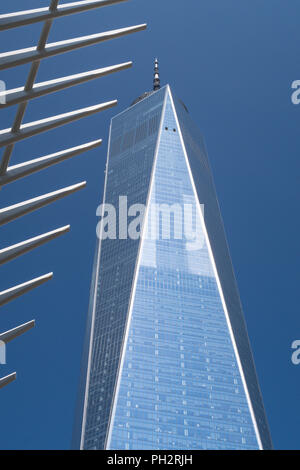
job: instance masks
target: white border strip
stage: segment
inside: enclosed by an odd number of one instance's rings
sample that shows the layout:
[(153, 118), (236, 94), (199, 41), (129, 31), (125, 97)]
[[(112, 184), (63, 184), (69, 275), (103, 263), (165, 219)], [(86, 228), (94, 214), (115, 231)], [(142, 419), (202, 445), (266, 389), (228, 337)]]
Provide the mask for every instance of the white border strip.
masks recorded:
[(225, 300), (223, 293), (221, 283), (218, 274), (210, 242), (206, 228), (204, 219), (202, 211), (200, 205), (193, 177), (189, 163), (188, 157), (185, 146), (173, 99), (172, 93), (168, 85), (168, 93), (172, 102), (172, 106), (179, 132), (181, 143), (183, 148), (187, 166), (193, 189), (195, 198), (197, 203), (203, 230), (205, 235), (207, 245), (216, 280), (225, 315), (229, 331), (235, 354), (241, 377), (245, 392), (246, 397), (254, 427), (258, 443), (260, 450), (263, 450), (263, 448), (257, 424), (245, 378), (237, 347), (236, 344), (231, 324), (230, 319)]
[(167, 89), (165, 93), (159, 129), (157, 143), (154, 156), (153, 165), (146, 208), (143, 224), (142, 233), (137, 261), (132, 289), (125, 333), (122, 347), (121, 360), (119, 366), (117, 377), (117, 382), (114, 394), (112, 411), (109, 424), (109, 428), (105, 445), (105, 449), (109, 450), (111, 441), (113, 425), (116, 411), (123, 367), (128, 340), (129, 332), (131, 321), (136, 289), (144, 242), (146, 238), (145, 233), (147, 226), (147, 222), (151, 197), (153, 188), (155, 171), (156, 168), (157, 158), (160, 146), (162, 130), (164, 120), (168, 91)]

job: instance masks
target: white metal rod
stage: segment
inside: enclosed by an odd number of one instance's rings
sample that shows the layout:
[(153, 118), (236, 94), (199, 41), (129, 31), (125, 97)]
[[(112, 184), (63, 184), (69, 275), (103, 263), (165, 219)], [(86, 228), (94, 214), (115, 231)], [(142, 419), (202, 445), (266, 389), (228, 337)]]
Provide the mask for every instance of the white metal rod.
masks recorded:
[(0, 307), (15, 299), (43, 284), (49, 280), (53, 277), (53, 273), (49, 273), (42, 276), (31, 280), (22, 284), (15, 286), (4, 291), (0, 292)]
[(68, 159), (98, 147), (102, 144), (102, 140), (99, 139), (82, 145), (61, 151), (38, 158), (9, 167), (6, 172), (2, 177), (0, 174), (0, 186), (7, 184), (32, 174), (64, 161)]
[(0, 147), (2, 147), (25, 139), (30, 137), (75, 121), (94, 114), (115, 106), (117, 103), (117, 99), (109, 102), (103, 103), (93, 106), (58, 115), (21, 125), (19, 132), (14, 132), (11, 128), (0, 130)]
[(0, 334), (0, 341), (7, 343), (18, 337), (33, 328), (34, 328), (35, 324), (35, 320), (31, 320), (31, 321), (21, 325), (17, 327), (5, 332), (5, 333)]
[(21, 242), (17, 244), (8, 247), (0, 250), (0, 265), (1, 265), (29, 252), (38, 247), (70, 231), (70, 225), (68, 225), (52, 231)]
[(16, 379), (16, 372), (13, 373), (5, 377), (1, 378), (0, 379), (0, 389), (12, 382)]
[(0, 209), (0, 225), (3, 225), (9, 222), (43, 207), (53, 202), (62, 198), (79, 190), (86, 186), (86, 182), (82, 182), (47, 194), (28, 200), (22, 202), (2, 209)]
[(0, 54), (0, 70), (9, 68), (53, 56), (66, 52), (74, 50), (91, 45), (97, 44), (112, 39), (117, 38), (146, 29), (146, 24), (139, 25), (90, 35), (89, 35), (47, 44), (44, 49), (38, 50), (36, 46), (3, 53)]
[(132, 62), (128, 62), (116, 65), (67, 76), (39, 83), (34, 84), (31, 90), (26, 90), (26, 86), (0, 92), (0, 98), (5, 98), (0, 106), (2, 108), (14, 105), (22, 102), (27, 101), (50, 94), (54, 92), (60, 91), (70, 87), (84, 83), (107, 75), (116, 72), (130, 68), (132, 66)]
[(129, 0), (83, 0), (85, 1), (80, 1), (63, 4), (58, 6), (56, 12), (50, 12), (48, 7), (34, 9), (4, 14), (0, 15), (0, 31), (47, 20), (58, 18), (65, 16), (107, 6), (127, 1)]

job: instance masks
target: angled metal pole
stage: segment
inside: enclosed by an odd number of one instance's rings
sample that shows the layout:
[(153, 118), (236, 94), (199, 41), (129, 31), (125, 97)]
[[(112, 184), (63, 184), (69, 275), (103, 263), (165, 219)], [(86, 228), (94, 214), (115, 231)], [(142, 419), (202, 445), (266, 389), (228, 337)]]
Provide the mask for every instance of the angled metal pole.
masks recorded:
[(39, 49), (36, 47), (31, 47), (3, 53), (0, 54), (0, 70), (2, 70), (24, 64), (43, 59), (91, 45), (117, 38), (146, 29), (147, 24), (142, 24), (136, 26), (128, 27), (99, 33), (65, 40), (47, 44), (44, 49)]
[(3, 225), (16, 219), (20, 217), (30, 213), (66, 196), (75, 192), (85, 187), (87, 182), (82, 182), (47, 194), (42, 195), (29, 200), (23, 201), (17, 204), (7, 207), (0, 209), (0, 225)]
[(25, 333), (35, 327), (35, 320), (32, 320), (15, 328), (0, 334), (0, 341), (7, 343), (11, 341)]
[(98, 147), (102, 144), (102, 139), (97, 139), (99, 140), (94, 141), (61, 151), (41, 157), (22, 163), (9, 167), (4, 175), (0, 177), (0, 187), (7, 184), (42, 170), (76, 156)]
[(1, 378), (0, 379), (0, 389), (4, 387), (12, 382), (16, 379), (16, 372), (13, 373), (5, 377)]
[(48, 281), (53, 277), (53, 272), (47, 274), (31, 280), (29, 281), (13, 287), (1, 292), (0, 293), (0, 307), (17, 298), (32, 290)]
[(129, 0), (85, 0), (59, 5), (56, 11), (51, 11), (46, 7), (0, 15), (0, 31), (43, 21), (50, 19), (54, 19), (77, 13), (88, 11), (94, 9), (112, 5), (124, 2)]
[(127, 62), (125, 63), (81, 73), (51, 80), (35, 84), (31, 90), (27, 91), (26, 92), (25, 87), (21, 87), (14, 89), (0, 92), (0, 98), (2, 98), (4, 102), (0, 104), (0, 108), (5, 108), (10, 106), (37, 98), (81, 84), (107, 75), (116, 72), (130, 68), (132, 66), (132, 62)]
[(1, 265), (14, 259), (33, 250), (38, 247), (70, 231), (70, 225), (68, 225), (58, 229), (35, 237), (16, 244), (0, 250), (0, 265)]
[(114, 106), (117, 104), (117, 99), (109, 102), (103, 103), (85, 108), (80, 109), (70, 112), (58, 115), (21, 125), (21, 126), (17, 132), (13, 128), (5, 129), (0, 131), (0, 147), (15, 143), (25, 139), (56, 128), (61, 126), (92, 115), (105, 110)]

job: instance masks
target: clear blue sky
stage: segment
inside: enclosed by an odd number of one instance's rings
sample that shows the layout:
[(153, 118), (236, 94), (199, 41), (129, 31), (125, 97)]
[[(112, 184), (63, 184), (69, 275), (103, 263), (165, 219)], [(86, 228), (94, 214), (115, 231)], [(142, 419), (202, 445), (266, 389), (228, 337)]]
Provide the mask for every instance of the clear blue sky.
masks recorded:
[[(186, 104), (205, 137), (239, 287), (260, 382), (275, 448), (299, 448), (300, 402), (299, 382), (300, 368), (291, 364), (291, 342), (300, 338), (298, 261), (299, 255), (299, 167), (300, 107), (291, 104), (291, 83), (300, 77), (299, 46), (299, 26), (300, 6), (298, 0), (194, 0), (132, 0), (127, 3), (57, 20), (51, 32), (50, 40), (54, 41), (146, 22), (148, 31), (42, 61), (38, 77), (39, 81), (133, 60), (134, 68), (31, 103), (26, 113), (25, 122), (118, 98), (119, 107), (16, 145), (11, 164), (17, 163), (102, 137), (104, 141), (103, 147), (1, 189), (1, 207), (84, 180), (88, 181), (87, 189), (1, 228), (1, 248), (71, 222), (71, 233), (1, 268), (0, 290), (52, 271), (56, 274), (52, 281), (2, 308), (0, 314), (0, 332), (36, 318), (37, 328), (8, 345), (8, 364), (0, 367), (1, 377), (15, 370), (19, 373), (17, 381), (0, 391), (0, 449), (64, 449), (70, 446), (95, 242), (96, 208), (102, 198), (108, 132), (110, 118), (128, 106), (132, 100), (152, 86), (153, 58), (159, 56), (162, 84), (169, 83)], [(41, 24), (1, 33), (1, 52), (35, 45)], [(0, 73), (9, 89), (23, 85), (29, 66), (26, 65)], [(48, 5), (48, 0), (1, 2), (1, 13)], [(11, 126), (15, 109), (0, 112), (0, 128)]]

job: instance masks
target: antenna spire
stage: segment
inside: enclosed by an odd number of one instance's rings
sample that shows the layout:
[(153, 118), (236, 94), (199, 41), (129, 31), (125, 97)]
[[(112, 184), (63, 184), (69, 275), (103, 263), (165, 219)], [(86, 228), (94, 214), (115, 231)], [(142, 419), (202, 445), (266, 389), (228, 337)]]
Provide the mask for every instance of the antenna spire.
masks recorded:
[(154, 73), (153, 90), (156, 91), (159, 89), (160, 89), (160, 81), (159, 70), (158, 59), (156, 58), (155, 60)]

